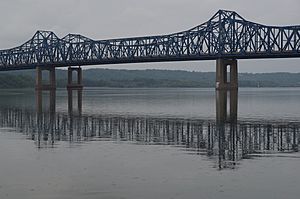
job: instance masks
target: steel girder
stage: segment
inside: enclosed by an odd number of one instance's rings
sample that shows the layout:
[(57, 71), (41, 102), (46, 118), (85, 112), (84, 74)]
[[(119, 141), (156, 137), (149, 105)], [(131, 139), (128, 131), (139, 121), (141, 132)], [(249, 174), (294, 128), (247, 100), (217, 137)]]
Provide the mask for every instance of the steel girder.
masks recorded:
[(219, 58), (238, 59), (273, 58), (279, 58), (300, 57), (300, 25), (279, 27), (275, 26), (268, 26), (248, 21), (235, 12), (231, 11), (219, 10), (213, 17), (206, 22), (189, 30), (173, 34), (168, 35), (128, 38), (121, 39), (101, 40), (93, 40), (80, 35), (70, 34), (62, 38), (57, 37), (53, 32), (47, 31), (37, 31), (35, 35), (28, 41), (21, 46), (10, 49), (0, 51), (0, 70), (32, 69), (38, 66), (43, 67), (49, 67), (73, 66), (127, 63), (172, 61), (203, 60), (214, 60)]

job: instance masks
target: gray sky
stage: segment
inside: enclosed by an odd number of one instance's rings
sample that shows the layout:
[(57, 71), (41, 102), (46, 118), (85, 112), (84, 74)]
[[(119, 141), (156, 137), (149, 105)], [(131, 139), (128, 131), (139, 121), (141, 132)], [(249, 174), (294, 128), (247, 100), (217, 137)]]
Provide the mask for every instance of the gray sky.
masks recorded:
[[(0, 49), (9, 48), (20, 45), (32, 37), (36, 30), (49, 30), (54, 31), (60, 38), (69, 33), (78, 33), (97, 40), (113, 38), (150, 35), (167, 34), (188, 29), (207, 21), (214, 14), (220, 9), (234, 10), (247, 19), (256, 22), (269, 25), (285, 25), (300, 24), (300, 0), (0, 0), (0, 22), (1, 26), (0, 37)], [(275, 72), (279, 71), (294, 72), (300, 72), (300, 59), (271, 59), (267, 60), (243, 60), (239, 61), (239, 70), (242, 72)], [(199, 61), (195, 62), (159, 63), (135, 64), (100, 66), (107, 68), (145, 69), (147, 68), (174, 69), (202, 71), (215, 71), (215, 64), (213, 61)]]

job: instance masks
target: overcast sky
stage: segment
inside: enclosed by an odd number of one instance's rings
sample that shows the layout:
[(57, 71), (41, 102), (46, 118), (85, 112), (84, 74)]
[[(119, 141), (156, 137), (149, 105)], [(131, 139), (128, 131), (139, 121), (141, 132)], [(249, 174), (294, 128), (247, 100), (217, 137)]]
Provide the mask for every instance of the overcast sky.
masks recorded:
[[(220, 9), (234, 10), (247, 19), (256, 22), (269, 25), (285, 25), (300, 24), (300, 0), (0, 0), (0, 22), (1, 26), (0, 37), (0, 49), (9, 48), (20, 45), (30, 38), (38, 30), (49, 30), (54, 31), (60, 38), (69, 33), (78, 33), (97, 40), (113, 38), (150, 35), (167, 34), (188, 29), (206, 21)], [(239, 70), (242, 72), (276, 72), (280, 71), (293, 72), (300, 72), (300, 59), (271, 59), (267, 60), (243, 60), (239, 61)], [(215, 71), (215, 64), (213, 61), (199, 61), (195, 62), (159, 63), (136, 64), (101, 66), (107, 68), (145, 69), (149, 68), (191, 70), (200, 71)]]

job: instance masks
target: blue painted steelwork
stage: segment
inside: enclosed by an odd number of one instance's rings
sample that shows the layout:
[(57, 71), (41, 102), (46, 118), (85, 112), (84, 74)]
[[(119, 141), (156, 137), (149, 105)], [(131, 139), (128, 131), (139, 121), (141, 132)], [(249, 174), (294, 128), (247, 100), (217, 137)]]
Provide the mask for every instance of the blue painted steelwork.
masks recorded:
[(43, 67), (81, 66), (86, 65), (114, 64), (125, 63), (151, 62), (174, 61), (201, 60), (214, 60), (219, 58), (230, 59), (280, 58), (300, 57), (300, 25), (280, 27), (274, 26), (268, 26), (248, 21), (235, 12), (231, 11), (219, 10), (210, 20), (196, 27), (186, 31), (168, 35), (142, 37), (106, 40), (93, 40), (80, 35), (70, 34), (62, 38), (58, 38), (53, 32), (43, 31), (37, 31), (33, 38), (22, 45), (14, 48), (0, 51), (0, 70), (32, 69), (38, 66)]

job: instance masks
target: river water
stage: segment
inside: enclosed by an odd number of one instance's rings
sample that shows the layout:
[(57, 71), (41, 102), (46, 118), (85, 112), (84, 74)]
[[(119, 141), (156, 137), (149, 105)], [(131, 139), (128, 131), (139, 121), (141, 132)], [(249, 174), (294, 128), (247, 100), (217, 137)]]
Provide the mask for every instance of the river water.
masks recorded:
[(300, 88), (242, 88), (235, 94), (219, 93), (212, 89), (163, 88), (159, 89), (131, 89), (85, 88), (78, 106), (76, 91), (72, 97), (65, 89), (57, 90), (55, 95), (45, 92), (39, 99), (33, 90), (1, 90), (0, 95), (0, 198), (45, 199), (64, 199), (99, 198), (110, 199), (133, 198), (144, 199), (161, 198), (192, 199), (197, 198), (228, 199), (254, 198), (275, 199), (298, 199), (300, 194), (300, 155), (299, 151), (300, 137)]

